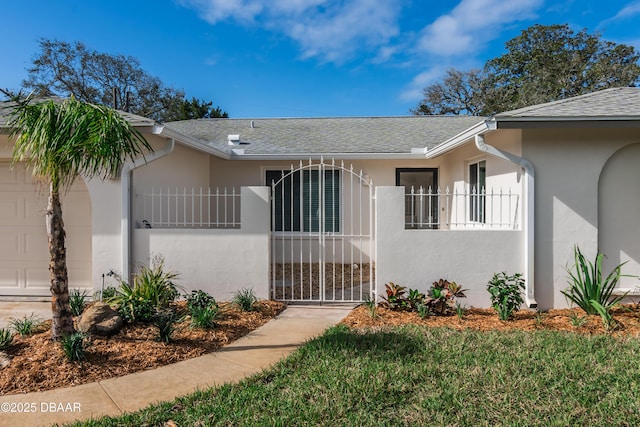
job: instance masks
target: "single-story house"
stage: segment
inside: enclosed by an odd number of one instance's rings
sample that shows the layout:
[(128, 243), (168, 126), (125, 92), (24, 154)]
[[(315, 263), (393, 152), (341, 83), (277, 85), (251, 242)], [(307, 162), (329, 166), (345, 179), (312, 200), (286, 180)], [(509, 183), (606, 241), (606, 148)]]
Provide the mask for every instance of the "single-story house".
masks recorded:
[[(606, 269), (625, 261), (623, 273), (640, 276), (640, 228), (635, 220), (640, 210), (640, 88), (617, 88), (499, 114), (491, 118), (442, 116), (245, 119), (201, 119), (160, 124), (144, 118), (123, 113), (156, 150), (124, 168), (118, 180), (79, 180), (63, 200), (63, 216), (67, 227), (70, 287), (95, 289), (114, 284), (110, 270), (129, 278), (139, 264), (149, 264), (154, 256), (161, 254), (167, 267), (179, 273), (184, 290), (204, 289), (219, 299), (228, 299), (240, 288), (253, 288), (259, 297), (306, 302), (363, 301), (384, 294), (384, 283), (392, 282), (426, 291), (439, 278), (455, 281), (468, 290), (466, 305), (489, 306), (486, 282), (497, 272), (525, 274), (527, 306), (545, 309), (567, 306), (563, 295), (576, 244), (592, 259), (598, 251), (606, 254)], [(48, 259), (43, 212), (47, 193), (39, 190), (21, 164), (12, 169), (5, 117), (0, 116), (0, 242), (0, 297), (40, 297), (48, 295)], [(620, 284), (621, 290), (635, 290), (639, 279), (625, 276)]]

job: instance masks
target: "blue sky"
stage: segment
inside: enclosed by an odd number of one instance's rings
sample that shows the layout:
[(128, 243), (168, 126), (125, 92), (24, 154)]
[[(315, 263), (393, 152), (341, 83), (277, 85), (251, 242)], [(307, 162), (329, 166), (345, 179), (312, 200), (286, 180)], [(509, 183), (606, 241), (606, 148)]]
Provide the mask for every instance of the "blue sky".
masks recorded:
[(0, 27), (0, 87), (18, 89), (38, 48), (37, 39), (41, 37), (66, 41), (79, 41), (100, 52), (136, 56), (146, 71), (161, 78), (166, 84), (186, 90), (187, 95), (214, 102), (235, 118), (247, 117), (376, 116), (405, 115), (420, 101), (420, 89), (441, 77), (448, 67), (464, 69), (482, 66), (486, 60), (502, 54), (505, 42), (532, 24), (568, 24), (576, 30), (599, 31), (605, 40), (633, 45), (640, 50), (640, 0), (570, 0), (559, 2), (544, 0), (264, 0), (0, 0), (2, 23)]

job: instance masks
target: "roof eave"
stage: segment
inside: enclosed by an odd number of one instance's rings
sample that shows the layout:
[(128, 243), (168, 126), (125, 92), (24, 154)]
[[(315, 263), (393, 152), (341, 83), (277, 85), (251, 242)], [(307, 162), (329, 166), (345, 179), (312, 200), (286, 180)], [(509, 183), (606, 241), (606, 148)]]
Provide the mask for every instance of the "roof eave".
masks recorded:
[(174, 139), (179, 143), (186, 146), (221, 158), (227, 160), (231, 158), (230, 154), (212, 146), (171, 129), (162, 124), (156, 123), (153, 128), (153, 134), (170, 139)]
[(493, 118), (488, 120), (484, 120), (451, 138), (431, 149), (426, 151), (426, 158), (431, 159), (447, 153), (455, 149), (472, 141), (476, 135), (483, 134), (496, 129), (496, 122)]

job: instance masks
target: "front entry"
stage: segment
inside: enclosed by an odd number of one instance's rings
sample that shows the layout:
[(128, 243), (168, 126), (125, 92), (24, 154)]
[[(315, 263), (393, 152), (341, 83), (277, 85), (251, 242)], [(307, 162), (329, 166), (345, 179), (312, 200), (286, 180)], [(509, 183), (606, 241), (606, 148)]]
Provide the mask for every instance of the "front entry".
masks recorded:
[(359, 302), (372, 298), (375, 289), (374, 224), (373, 187), (370, 179), (362, 172), (335, 162), (327, 163), (322, 161), (315, 163), (311, 161), (285, 170), (277, 169), (266, 170), (266, 180), (271, 189), (271, 295), (274, 300), (317, 302)]

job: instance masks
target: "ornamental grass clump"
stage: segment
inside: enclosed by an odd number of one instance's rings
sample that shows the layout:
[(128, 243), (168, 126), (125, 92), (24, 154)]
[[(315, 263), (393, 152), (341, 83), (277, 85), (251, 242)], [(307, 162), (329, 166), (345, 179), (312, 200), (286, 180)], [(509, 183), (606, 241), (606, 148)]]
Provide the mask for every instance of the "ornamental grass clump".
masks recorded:
[(11, 344), (13, 340), (13, 335), (11, 330), (9, 329), (4, 328), (0, 328), (0, 350), (5, 350), (10, 347)]
[(10, 319), (9, 324), (10, 328), (17, 333), (22, 336), (26, 336), (34, 334), (44, 323), (42, 319), (32, 313), (30, 316), (23, 316), (23, 318), (19, 319), (14, 318)]
[(88, 336), (81, 332), (75, 332), (71, 334), (66, 334), (62, 336), (61, 343), (62, 348), (68, 360), (73, 362), (86, 360), (86, 345), (85, 340)]
[(243, 311), (251, 311), (254, 309), (254, 305), (257, 303), (258, 299), (253, 289), (244, 288), (238, 291), (237, 291), (232, 301)]
[(72, 289), (69, 294), (69, 302), (71, 310), (73, 316), (80, 316), (83, 312), (90, 296), (90, 295), (87, 289), (81, 291), (78, 289)]
[(179, 295), (178, 287), (175, 282), (178, 273), (164, 271), (164, 258), (157, 256), (152, 263), (152, 267), (142, 266), (133, 281), (133, 286), (122, 280), (119, 288), (117, 288), (114, 295), (108, 298), (104, 297), (105, 302), (115, 305), (118, 311), (125, 321), (130, 323), (138, 321), (145, 322), (151, 322), (157, 311), (168, 308), (170, 303), (174, 302)]
[(597, 254), (594, 262), (588, 261), (580, 250), (578, 246), (574, 246), (574, 255), (575, 263), (572, 269), (568, 269), (569, 277), (569, 287), (565, 290), (561, 291), (569, 301), (584, 310), (586, 314), (592, 315), (604, 313), (610, 315), (611, 309), (625, 297), (627, 293), (614, 297), (613, 292), (622, 276), (621, 269), (625, 262), (618, 265), (603, 279), (602, 266), (603, 254)]

